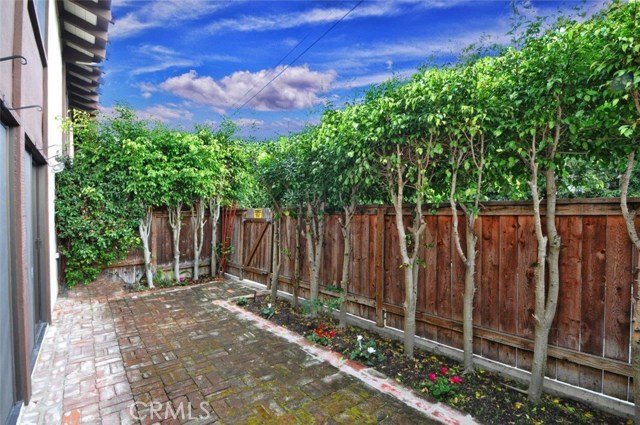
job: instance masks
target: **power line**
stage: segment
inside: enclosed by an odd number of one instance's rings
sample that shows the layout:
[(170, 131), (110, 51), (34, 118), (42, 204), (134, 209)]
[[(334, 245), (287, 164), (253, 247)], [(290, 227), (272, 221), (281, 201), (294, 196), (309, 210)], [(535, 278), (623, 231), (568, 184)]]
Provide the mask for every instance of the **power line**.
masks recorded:
[[(285, 59), (291, 55), (306, 39), (311, 35), (312, 31), (309, 31), (301, 40), (284, 55), (267, 75), (267, 77), (271, 76), (275, 71), (278, 66), (283, 63)], [(258, 86), (259, 82), (255, 82), (253, 86), (244, 93), (241, 98), (242, 99), (250, 93), (254, 88)], [(243, 105), (241, 107), (236, 109), (232, 115), (236, 113)], [(233, 108), (238, 107), (234, 103)]]
[(245, 102), (233, 112), (230, 116), (233, 116), (249, 103), (263, 91), (301, 57), (319, 42), (323, 38), (331, 31), (351, 13), (361, 4), (365, 1), (364, 0), (360, 0), (348, 11), (303, 51), (297, 56), (276, 75), (268, 82), (257, 92), (249, 99)]

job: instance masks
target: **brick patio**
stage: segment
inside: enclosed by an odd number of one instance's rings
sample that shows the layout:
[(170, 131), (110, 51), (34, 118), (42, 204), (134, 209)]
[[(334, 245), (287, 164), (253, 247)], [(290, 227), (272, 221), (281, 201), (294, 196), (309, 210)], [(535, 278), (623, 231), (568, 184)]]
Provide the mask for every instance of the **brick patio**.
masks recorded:
[[(253, 294), (252, 288), (232, 282), (223, 282), (145, 293), (125, 293), (118, 284), (101, 282), (68, 291), (59, 298), (52, 323), (47, 332), (34, 374), (32, 401), (23, 409), (20, 424), (129, 424), (133, 423), (293, 424), (426, 424), (435, 423), (417, 410), (363, 382), (360, 375), (341, 372), (339, 364), (327, 362), (291, 337), (280, 337), (277, 328), (271, 329), (225, 306), (224, 300), (235, 296)], [(448, 423), (472, 422), (469, 417), (457, 417), (453, 411)]]

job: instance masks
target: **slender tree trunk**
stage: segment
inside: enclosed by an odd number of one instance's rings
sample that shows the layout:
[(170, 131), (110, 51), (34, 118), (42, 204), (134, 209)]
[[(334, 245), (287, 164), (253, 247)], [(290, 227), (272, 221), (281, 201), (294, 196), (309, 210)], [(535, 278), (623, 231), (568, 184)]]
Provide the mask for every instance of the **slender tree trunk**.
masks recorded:
[(339, 323), (339, 328), (344, 329), (346, 328), (347, 316), (347, 298), (349, 291), (349, 284), (350, 280), (349, 273), (351, 263), (352, 245), (351, 241), (352, 231), (352, 220), (355, 213), (356, 201), (352, 195), (352, 200), (350, 205), (344, 207), (344, 221), (341, 220), (340, 224), (344, 242), (344, 249), (342, 271), (341, 281), (340, 283), (342, 291), (342, 301), (340, 306)]
[[(559, 289), (559, 257), (561, 241), (555, 225), (556, 195), (555, 172), (551, 169), (545, 170), (547, 193), (545, 218), (547, 231), (547, 236), (543, 236), (540, 213), (540, 201), (537, 195), (537, 182), (534, 197), (534, 219), (536, 223), (536, 233), (539, 245), (535, 278), (535, 300), (534, 315), (535, 325), (534, 348), (531, 375), (531, 381), (528, 392), (529, 400), (534, 403), (539, 403), (542, 395), (544, 377), (546, 372), (548, 352), (548, 336), (556, 312)], [(545, 261), (549, 271), (549, 283), (548, 292), (545, 296)], [(546, 251), (547, 244), (550, 248), (547, 256)]]
[(206, 222), (204, 215), (205, 209), (204, 200), (200, 199), (191, 205), (191, 220), (193, 236), (193, 251), (194, 255), (193, 272), (193, 280), (199, 280), (200, 259), (204, 240), (204, 226)]
[(324, 201), (312, 202), (307, 200), (307, 254), (310, 276), (310, 301), (315, 301), (319, 299), (319, 281), (320, 267), (322, 256), (322, 249), (324, 238), (324, 213), (325, 205)]
[[(458, 170), (461, 164), (462, 155), (460, 155), (458, 161), (457, 168), (453, 169), (450, 196), (450, 206), (452, 213), (452, 223), (455, 246), (458, 254), (465, 264), (465, 275), (463, 301), (463, 355), (464, 373), (471, 373), (474, 371), (473, 352), (473, 304), (475, 292), (475, 285), (474, 280), (477, 237), (474, 232), (475, 221), (477, 213), (469, 210), (462, 204), (467, 222), (465, 234), (466, 246), (467, 255), (463, 250), (458, 225), (458, 215), (455, 195), (457, 188), (457, 176)], [(478, 180), (478, 191), (481, 183), (481, 174)], [(480, 197), (476, 196), (476, 206)]]
[(218, 267), (216, 247), (217, 243), (218, 223), (220, 216), (220, 202), (219, 198), (215, 197), (209, 199), (209, 207), (212, 225), (211, 242), (210, 272), (211, 277), (214, 278), (218, 276)]
[(476, 219), (475, 214), (471, 213), (467, 218), (466, 237), (467, 257), (465, 263), (465, 279), (463, 301), (463, 339), (464, 361), (464, 373), (472, 373), (474, 370), (473, 353), (473, 306), (475, 293), (476, 289), (475, 284), (475, 277), (477, 236), (473, 231)]
[[(633, 385), (634, 400), (640, 400), (640, 264), (637, 263), (635, 272), (636, 276), (632, 287), (633, 305), (633, 314), (632, 321), (633, 329), (631, 342), (632, 346), (631, 354), (632, 358), (633, 374), (634, 387)], [(628, 189), (634, 166), (635, 160), (635, 152), (631, 152), (627, 158), (627, 165), (625, 173), (620, 178), (621, 193), (620, 200), (621, 208), (629, 236), (636, 250), (636, 258), (640, 263), (640, 237), (635, 225), (635, 219), (638, 213), (637, 209), (630, 212), (627, 203)], [(640, 424), (640, 403), (636, 402), (634, 413), (634, 423)]]
[[(405, 297), (403, 305), (404, 321), (404, 356), (412, 359), (414, 355), (416, 320), (417, 283), (419, 272), (417, 261), (422, 234), (426, 226), (422, 213), (422, 204), (423, 174), (425, 165), (421, 160), (417, 164), (415, 188), (417, 193), (414, 209), (414, 218), (409, 230), (412, 238), (410, 251), (403, 219), (404, 189), (406, 184), (404, 175), (406, 168), (400, 159), (397, 164), (391, 165), (390, 161), (387, 170), (388, 175), (391, 179), (389, 190), (393, 204), (398, 235), (398, 241), (402, 262), (401, 266), (404, 270), (404, 283)], [(402, 155), (400, 145), (396, 145), (397, 157), (401, 159)]]
[(465, 264), (465, 275), (463, 301), (463, 355), (464, 373), (471, 373), (474, 371), (473, 352), (473, 304), (476, 287), (474, 281), (477, 237), (474, 232), (474, 228), (476, 217), (475, 213), (469, 211), (465, 211), (467, 222), (465, 234), (466, 248), (467, 255), (463, 251), (458, 228), (458, 217), (456, 205), (453, 195), (455, 191), (455, 183), (453, 183), (450, 200), (451, 204), (454, 240), (456, 248), (458, 254)]
[(298, 207), (298, 215), (296, 220), (295, 237), (294, 269), (293, 294), (293, 307), (296, 308), (298, 307), (298, 296), (301, 273), (302, 265), (302, 261), (301, 238), (303, 230), (302, 215), (302, 207)]
[(175, 206), (168, 207), (168, 212), (169, 222), (172, 229), (173, 250), (174, 258), (174, 278), (176, 282), (180, 282), (180, 253), (179, 249), (180, 235), (182, 224), (182, 202), (178, 202)]
[(152, 226), (152, 220), (153, 216), (151, 206), (146, 208), (145, 218), (139, 220), (139, 232), (143, 247), (144, 264), (148, 287), (149, 289), (155, 288), (153, 281), (153, 272), (151, 258), (151, 253), (149, 245), (149, 239)]
[[(535, 231), (538, 244), (537, 266), (535, 270), (534, 343), (531, 375), (531, 380), (528, 392), (528, 397), (530, 401), (536, 404), (540, 402), (547, 365), (549, 332), (556, 313), (560, 285), (559, 264), (559, 257), (561, 245), (561, 239), (557, 231), (555, 220), (556, 214), (557, 189), (555, 172), (553, 168), (549, 167), (544, 170), (546, 187), (546, 208), (545, 217), (547, 236), (543, 235), (538, 184), (538, 165), (536, 153), (536, 135), (533, 136), (529, 167), (531, 171), (532, 179), (529, 183), (533, 197)], [(557, 109), (554, 143), (547, 148), (547, 159), (553, 162), (561, 137), (561, 129), (562, 107)], [(549, 280), (548, 291), (545, 287), (546, 266), (549, 267)]]
[(276, 211), (273, 223), (273, 246), (272, 267), (271, 284), (270, 282), (271, 290), (271, 300), (274, 301), (277, 299), (278, 284), (280, 275), (281, 263), (281, 227), (282, 215), (280, 211)]

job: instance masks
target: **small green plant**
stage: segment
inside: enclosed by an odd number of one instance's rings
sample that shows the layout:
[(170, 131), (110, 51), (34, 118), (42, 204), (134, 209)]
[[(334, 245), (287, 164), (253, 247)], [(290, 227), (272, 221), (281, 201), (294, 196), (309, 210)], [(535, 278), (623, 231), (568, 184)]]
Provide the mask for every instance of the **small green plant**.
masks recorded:
[(170, 275), (162, 270), (157, 270), (157, 271), (153, 279), (156, 287), (169, 287), (173, 285), (173, 280)]
[(318, 299), (313, 301), (305, 300), (301, 302), (301, 308), (304, 314), (311, 316), (315, 316), (319, 314), (329, 316), (337, 309), (339, 308), (343, 300), (342, 298), (332, 298), (325, 302)]
[(324, 324), (319, 324), (317, 328), (312, 332), (308, 335), (306, 337), (308, 340), (321, 345), (326, 346), (330, 345), (333, 339), (337, 333), (335, 330), (330, 330), (324, 329)]
[(240, 297), (235, 300), (235, 301), (238, 306), (246, 306), (247, 304), (248, 303), (246, 298), (244, 297)]
[(260, 310), (260, 312), (259, 312), (261, 316), (267, 319), (269, 319), (275, 315), (275, 309), (273, 308), (271, 303), (268, 303), (266, 307)]
[(352, 360), (356, 360), (368, 366), (373, 366), (376, 364), (384, 361), (385, 357), (378, 349), (375, 341), (371, 340), (363, 344), (363, 339), (362, 335), (357, 335), (356, 346), (350, 353), (348, 357)]
[(344, 291), (344, 289), (332, 284), (333, 285), (328, 285), (324, 288), (328, 291), (336, 293), (343, 293)]
[(446, 366), (441, 366), (439, 372), (432, 372), (427, 375), (428, 379), (422, 382), (418, 385), (418, 389), (422, 392), (427, 392), (437, 399), (442, 400), (457, 394), (457, 386), (462, 383), (462, 379), (456, 374), (454, 370), (449, 370)]
[(318, 299), (313, 301), (309, 300), (303, 300), (301, 303), (301, 308), (305, 315), (314, 315), (322, 311), (324, 304), (321, 300)]
[(236, 251), (233, 245), (224, 245), (221, 241), (216, 244), (215, 250), (219, 257), (227, 256), (232, 254)]

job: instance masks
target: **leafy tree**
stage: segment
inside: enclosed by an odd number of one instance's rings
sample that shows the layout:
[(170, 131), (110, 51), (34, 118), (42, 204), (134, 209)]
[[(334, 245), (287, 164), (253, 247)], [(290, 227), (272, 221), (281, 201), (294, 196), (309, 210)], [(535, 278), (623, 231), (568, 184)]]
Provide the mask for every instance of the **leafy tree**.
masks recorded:
[[(502, 108), (502, 100), (498, 82), (501, 74), (496, 64), (501, 58), (485, 58), (462, 67), (442, 71), (447, 81), (442, 92), (437, 94), (445, 99), (442, 114), (447, 122), (445, 129), (448, 139), (448, 152), (450, 168), (450, 187), (449, 198), (452, 215), (452, 230), (456, 250), (465, 265), (463, 304), (463, 359), (465, 373), (473, 373), (473, 306), (475, 290), (474, 278), (476, 266), (477, 245), (478, 237), (475, 230), (476, 220), (480, 212), (480, 201), (486, 198), (486, 185), (493, 185), (494, 190), (499, 185), (495, 184), (495, 173), (487, 182), (487, 171), (493, 170), (490, 163), (491, 157), (488, 144), (493, 138), (497, 117)], [(458, 205), (462, 210), (466, 219), (465, 236), (466, 252), (463, 248), (458, 223)], [(494, 133), (499, 135), (499, 129)]]
[[(436, 159), (443, 153), (440, 129), (442, 122), (434, 103), (438, 100), (426, 88), (426, 84), (439, 77), (438, 70), (428, 70), (414, 78), (409, 84), (401, 85), (394, 80), (369, 92), (365, 106), (367, 110), (363, 115), (368, 119), (363, 123), (369, 144), (379, 159), (376, 164), (377, 170), (388, 183), (387, 189), (395, 211), (395, 219), (404, 276), (405, 300), (403, 304), (404, 316), (404, 343), (405, 357), (413, 357), (415, 340), (417, 287), (419, 268), (419, 252), (422, 238), (426, 225), (423, 219), (423, 204), (425, 199), (432, 201), (438, 201), (437, 191), (431, 184), (437, 170), (435, 166)], [(412, 204), (413, 211), (409, 226), (405, 226), (403, 207), (409, 200)]]
[(376, 189), (382, 189), (382, 185), (379, 181), (379, 176), (374, 173), (376, 167), (370, 166), (374, 161), (373, 152), (369, 147), (359, 128), (359, 122), (364, 109), (361, 105), (351, 105), (342, 110), (326, 110), (317, 131), (318, 144), (322, 147), (318, 153), (327, 157), (322, 160), (329, 166), (328, 173), (325, 178), (330, 179), (331, 183), (328, 187), (328, 195), (330, 207), (342, 210), (339, 221), (343, 238), (344, 247), (340, 286), (343, 291), (342, 301), (340, 308), (340, 328), (346, 327), (346, 309), (350, 278), (349, 274), (352, 254), (352, 223), (356, 210), (357, 205), (367, 202), (375, 196)]
[(281, 243), (280, 239), (282, 218), (284, 214), (292, 185), (295, 178), (297, 165), (289, 140), (283, 137), (275, 141), (263, 144), (256, 160), (256, 179), (268, 195), (268, 201), (273, 213), (273, 240), (272, 273), (270, 282), (271, 296), (275, 300), (277, 296), (277, 290), (281, 265)]
[[(636, 257), (640, 257), (640, 238), (635, 222), (638, 211), (628, 209), (628, 198), (634, 184), (632, 177), (636, 164), (636, 156), (640, 149), (640, 3), (636, 2), (625, 3), (616, 1), (609, 6), (605, 12), (581, 26), (581, 39), (592, 49), (594, 58), (591, 69), (590, 82), (599, 85), (598, 90), (591, 93), (593, 100), (597, 105), (593, 127), (603, 132), (596, 136), (590, 152), (592, 156), (612, 165), (620, 171), (620, 205), (629, 236), (637, 253)], [(633, 368), (634, 397), (637, 401), (640, 397), (640, 331), (637, 325), (633, 325), (631, 352)], [(634, 298), (632, 323), (640, 323), (640, 269), (637, 268), (633, 291)], [(640, 405), (636, 403), (634, 418), (636, 423), (640, 423)]]
[(158, 128), (155, 142), (167, 161), (165, 165), (166, 177), (166, 182), (168, 189), (163, 200), (168, 212), (169, 223), (172, 230), (173, 251), (174, 257), (173, 272), (176, 283), (180, 280), (180, 252), (179, 247), (183, 216), (183, 206), (192, 204), (198, 196), (200, 187), (197, 182), (200, 177), (200, 165), (198, 155), (200, 141), (196, 135), (174, 131), (164, 128)]
[(143, 254), (147, 284), (149, 288), (154, 288), (153, 279), (154, 273), (150, 247), (150, 235), (152, 224), (154, 207), (163, 205), (164, 194), (169, 190), (166, 184), (166, 173), (162, 166), (166, 163), (166, 159), (154, 144), (154, 131), (148, 134), (125, 140), (123, 148), (127, 159), (127, 166), (131, 177), (127, 182), (125, 187), (130, 196), (130, 203), (143, 211), (138, 221), (138, 230), (143, 249)]
[(137, 245), (135, 228), (139, 218), (144, 215), (145, 209), (140, 203), (132, 203), (135, 194), (130, 191), (132, 176), (130, 167), (126, 165), (129, 160), (126, 150), (127, 141), (143, 138), (148, 131), (145, 123), (136, 119), (134, 114), (126, 107), (117, 107), (115, 117), (102, 117), (98, 119), (88, 114), (76, 111), (73, 118), (65, 122), (65, 128), (73, 132), (76, 151), (75, 157), (66, 159), (64, 171), (56, 177), (56, 219), (58, 236), (62, 242), (61, 251), (66, 258), (65, 279), (69, 286), (94, 280), (105, 266), (126, 256), (129, 250)]
[[(580, 150), (578, 143), (581, 119), (585, 114), (581, 91), (588, 87), (586, 70), (589, 66), (586, 55), (576, 53), (577, 43), (573, 23), (565, 20), (560, 20), (553, 29), (539, 36), (540, 22), (532, 25), (521, 52), (508, 52), (504, 60), (512, 62), (510, 85), (511, 89), (512, 115), (505, 117), (512, 138), (507, 145), (508, 152), (522, 159), (528, 170), (528, 183), (533, 202), (535, 234), (538, 242), (537, 257), (534, 270), (535, 291), (534, 318), (535, 331), (531, 381), (528, 392), (530, 401), (536, 402), (540, 400), (547, 359), (548, 335), (556, 312), (560, 282), (559, 259), (561, 240), (556, 227), (557, 171), (563, 164), (563, 156)], [(541, 204), (545, 197), (545, 219), (546, 235), (543, 231)], [(548, 290), (545, 286), (545, 276), (548, 271)]]
[[(292, 137), (292, 144), (298, 164), (297, 173), (295, 180), (294, 201), (304, 205), (304, 214), (307, 261), (309, 269), (309, 281), (310, 291), (309, 300), (312, 304), (319, 299), (319, 282), (322, 258), (322, 249), (324, 242), (324, 219), (329, 191), (332, 181), (330, 177), (330, 157), (325, 153), (326, 148), (319, 138), (317, 128), (311, 128)], [(311, 313), (315, 315), (315, 311)]]

